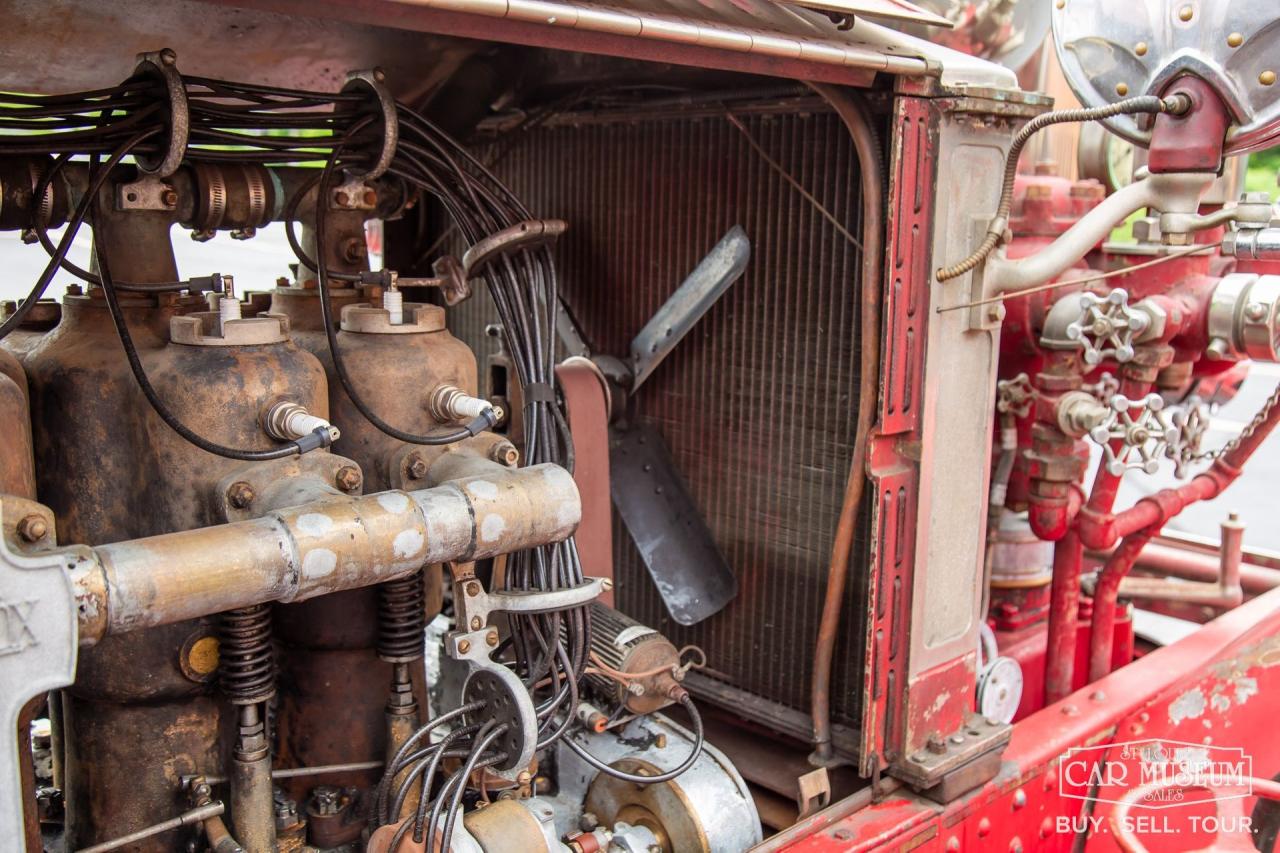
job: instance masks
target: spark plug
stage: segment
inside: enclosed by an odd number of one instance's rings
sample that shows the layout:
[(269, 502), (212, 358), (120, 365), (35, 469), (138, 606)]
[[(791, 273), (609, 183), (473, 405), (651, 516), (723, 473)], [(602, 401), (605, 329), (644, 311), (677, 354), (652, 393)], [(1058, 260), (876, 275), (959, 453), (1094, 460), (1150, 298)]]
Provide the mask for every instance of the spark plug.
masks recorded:
[(268, 435), (279, 441), (292, 441), (298, 443), (301, 452), (306, 452), (317, 447), (327, 447), (340, 438), (340, 431), (326, 420), (311, 414), (300, 404), (287, 401), (280, 401), (270, 406), (263, 419), (264, 428)]

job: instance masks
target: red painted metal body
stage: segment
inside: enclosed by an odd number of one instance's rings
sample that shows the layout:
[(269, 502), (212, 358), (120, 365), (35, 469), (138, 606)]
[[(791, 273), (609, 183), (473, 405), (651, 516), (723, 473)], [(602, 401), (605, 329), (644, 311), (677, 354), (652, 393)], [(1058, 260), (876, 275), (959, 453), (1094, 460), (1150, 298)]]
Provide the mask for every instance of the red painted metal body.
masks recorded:
[[(1058, 776), (1062, 759), (1071, 748), (1100, 747), (1112, 763), (1124, 763), (1121, 744), (1145, 738), (1243, 748), (1252, 761), (1253, 775), (1266, 778), (1280, 770), (1280, 738), (1258, 736), (1274, 727), (1275, 708), (1264, 698), (1280, 690), (1280, 591), (1271, 591), (1226, 614), (1178, 643), (1159, 649), (1016, 724), (1000, 775), (983, 787), (945, 806), (899, 791), (785, 847), (787, 851), (922, 850), (995, 850), (1106, 851), (1118, 849), (1108, 819), (1115, 804), (1082, 799), (1087, 795), (1104, 799), (1117, 792), (1091, 789), (1083, 780)], [(1136, 833), (1149, 850), (1187, 850), (1202, 847), (1210, 837), (1203, 819), (1217, 810), (1212, 802), (1149, 812)], [(1245, 800), (1246, 816), (1254, 802)]]

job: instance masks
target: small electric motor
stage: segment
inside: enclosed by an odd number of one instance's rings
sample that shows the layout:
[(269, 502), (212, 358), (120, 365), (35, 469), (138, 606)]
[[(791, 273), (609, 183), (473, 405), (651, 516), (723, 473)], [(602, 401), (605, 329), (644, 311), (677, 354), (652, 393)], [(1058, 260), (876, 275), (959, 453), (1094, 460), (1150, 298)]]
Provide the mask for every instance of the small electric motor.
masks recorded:
[(672, 704), (683, 673), (678, 650), (667, 638), (654, 629), (636, 622), (623, 614), (598, 602), (590, 604), (591, 632), (591, 649), (597, 669), (606, 670), (604, 674), (590, 676), (592, 687), (613, 705), (625, 707), (628, 712), (636, 714), (649, 714)]

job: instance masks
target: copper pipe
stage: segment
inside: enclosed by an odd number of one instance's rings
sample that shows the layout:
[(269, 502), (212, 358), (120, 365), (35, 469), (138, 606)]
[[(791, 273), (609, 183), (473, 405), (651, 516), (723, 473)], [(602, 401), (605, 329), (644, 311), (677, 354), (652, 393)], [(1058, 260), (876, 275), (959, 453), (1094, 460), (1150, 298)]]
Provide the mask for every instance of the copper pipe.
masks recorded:
[(880, 329), (884, 191), (880, 146), (864, 107), (843, 89), (823, 84), (810, 84), (835, 110), (850, 132), (859, 160), (863, 207), (859, 386), (857, 390), (858, 410), (851, 465), (835, 536), (815, 649), (811, 698), (815, 751), (809, 760), (822, 766), (832, 762), (830, 691), (832, 663), (839, 625), (855, 528), (865, 486), (868, 442), (877, 408), (880, 367)]

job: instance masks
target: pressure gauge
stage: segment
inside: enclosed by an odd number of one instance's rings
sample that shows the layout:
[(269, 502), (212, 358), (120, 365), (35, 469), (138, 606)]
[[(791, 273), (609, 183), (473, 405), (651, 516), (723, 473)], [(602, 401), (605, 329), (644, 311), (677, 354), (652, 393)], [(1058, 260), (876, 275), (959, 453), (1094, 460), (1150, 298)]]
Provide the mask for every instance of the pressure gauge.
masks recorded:
[(1109, 194), (1131, 183), (1135, 166), (1135, 145), (1111, 133), (1103, 124), (1088, 122), (1080, 126), (1077, 151), (1077, 168), (1080, 179), (1096, 179), (1103, 184)]

